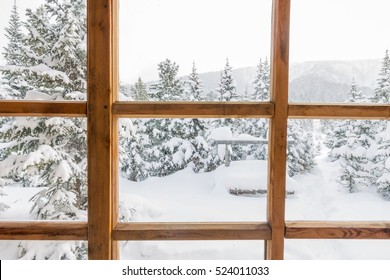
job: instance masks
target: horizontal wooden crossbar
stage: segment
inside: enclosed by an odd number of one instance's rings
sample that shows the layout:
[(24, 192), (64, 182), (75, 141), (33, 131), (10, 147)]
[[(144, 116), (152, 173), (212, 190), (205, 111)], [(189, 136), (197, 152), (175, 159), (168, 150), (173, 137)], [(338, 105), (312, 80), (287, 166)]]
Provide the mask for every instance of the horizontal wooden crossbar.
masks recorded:
[(370, 104), (303, 104), (289, 104), (289, 118), (310, 118), (333, 119), (390, 119), (390, 104), (386, 105)]
[(286, 230), (285, 237), (292, 239), (390, 239), (390, 222), (329, 222), (318, 221), (314, 222), (286, 222)]
[(271, 238), (271, 229), (268, 223), (255, 222), (251, 223), (246, 223), (119, 223), (115, 228), (113, 234), (114, 240), (267, 240)]
[(252, 102), (115, 102), (113, 105), (113, 114), (118, 117), (151, 118), (217, 118), (271, 118), (274, 114), (274, 104), (269, 102), (268, 103)]
[(54, 101), (30, 101), (24, 100), (22, 101), (0, 101), (0, 116), (32, 116), (43, 117), (47, 116), (60, 117), (87, 117), (87, 102), (60, 101), (62, 102)]
[(0, 240), (88, 240), (88, 229), (87, 222), (42, 222), (33, 221), (29, 222), (0, 222)]

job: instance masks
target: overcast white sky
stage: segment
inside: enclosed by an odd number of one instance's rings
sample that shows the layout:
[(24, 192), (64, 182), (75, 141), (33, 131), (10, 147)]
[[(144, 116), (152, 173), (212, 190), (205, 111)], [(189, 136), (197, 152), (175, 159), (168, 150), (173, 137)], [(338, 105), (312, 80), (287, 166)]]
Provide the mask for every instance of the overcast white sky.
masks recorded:
[[(270, 44), (271, 0), (120, 0), (120, 76), (123, 81), (132, 82), (140, 76), (146, 81), (157, 78), (157, 64), (168, 57), (180, 65), (180, 75), (187, 75), (190, 71), (194, 60), (200, 73), (222, 69), (227, 56), (234, 68), (256, 65), (259, 59), (270, 55)], [(377, 58), (383, 57), (385, 50), (390, 48), (390, 0), (292, 0), (290, 61), (325, 60), (335, 59), (342, 60)], [(7, 24), (13, 0), (0, 0), (0, 44), (1, 50), (6, 42), (2, 31)], [(23, 17), (26, 7), (35, 8), (44, 0), (17, 0), (20, 13)], [(4, 63), (0, 58), (0, 64)]]

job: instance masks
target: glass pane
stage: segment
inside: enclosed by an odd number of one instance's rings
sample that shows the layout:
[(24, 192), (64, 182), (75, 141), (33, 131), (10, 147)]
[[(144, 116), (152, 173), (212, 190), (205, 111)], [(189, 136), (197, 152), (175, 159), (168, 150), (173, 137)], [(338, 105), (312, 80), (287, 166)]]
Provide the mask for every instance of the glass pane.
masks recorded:
[(0, 8), (0, 47), (2, 51), (0, 58), (0, 99), (29, 100), (86, 100), (86, 0), (60, 1), (38, 0), (34, 1), (26, 0), (12, 1), (1, 1)]
[(315, 1), (307, 0), (291, 0), (290, 73), (289, 96), (290, 102), (321, 102), (325, 103), (336, 102), (377, 103), (390, 103), (388, 87), (390, 68), (388, 52), (390, 45), (390, 37), (385, 35), (390, 24), (390, 18), (386, 15), (390, 7), (390, 2), (385, 0), (375, 0), (371, 1), (359, 0), (345, 0), (339, 1), (319, 0)]
[(296, 191), (292, 199), (286, 201), (286, 220), (293, 220), (386, 221), (390, 221), (390, 162), (389, 158), (390, 152), (390, 121), (358, 120), (317, 120), (311, 121), (311, 126), (307, 125), (307, 121), (289, 120), (289, 139), (296, 140), (288, 151), (295, 152), (299, 155), (300, 160), (290, 162), (290, 173), (295, 173), (292, 179), (295, 181)]
[(85, 220), (87, 216), (87, 173), (86, 150), (86, 119), (76, 118), (53, 118), (20, 117), (16, 118), (0, 118), (0, 220)]
[(288, 260), (389, 260), (390, 256), (390, 243), (386, 240), (287, 240), (285, 242), (285, 259)]
[(88, 245), (86, 241), (18, 241), (0, 240), (0, 259), (5, 260), (86, 260), (88, 256)]
[(242, 1), (206, 0), (168, 0), (163, 2), (154, 0), (139, 0), (131, 1), (121, 0), (120, 5), (120, 73), (122, 100), (187, 101), (263, 101), (269, 99), (269, 67), (272, 0), (246, 0), (244, 5)]
[(256, 259), (259, 260), (264, 259), (264, 241), (122, 241), (120, 246), (121, 256), (121, 260), (140, 260), (144, 259), (159, 260), (192, 260), (215, 260), (219, 259), (224, 260), (252, 260)]
[(268, 120), (264, 119), (120, 119), (119, 125), (120, 137), (119, 143), (120, 175), (120, 221), (262, 221), (266, 220), (267, 158), (267, 141)]

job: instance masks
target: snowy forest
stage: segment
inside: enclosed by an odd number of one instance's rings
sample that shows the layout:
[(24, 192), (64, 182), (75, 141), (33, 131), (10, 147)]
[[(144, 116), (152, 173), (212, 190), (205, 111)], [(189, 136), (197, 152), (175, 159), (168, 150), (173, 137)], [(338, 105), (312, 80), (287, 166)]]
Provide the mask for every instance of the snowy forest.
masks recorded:
[[(87, 220), (86, 118), (15, 117), (0, 117), (0, 220), (22, 219), (27, 220)], [(268, 140), (268, 119), (211, 119), (119, 119), (119, 152), (121, 184), (120, 191), (126, 193), (126, 186), (133, 188), (145, 188), (176, 176), (176, 184), (186, 184), (185, 172), (190, 172), (193, 180), (220, 173), (222, 166), (228, 174), (230, 167), (223, 167), (227, 148), (231, 157), (233, 169), (243, 162), (257, 164), (266, 162), (268, 155), (267, 144), (216, 146), (215, 140), (231, 140), (235, 139)], [(86, 100), (86, 9), (84, 0), (47, 0), (37, 10), (25, 10), (26, 18), (22, 22), (16, 0), (7, 27), (3, 30), (7, 39), (7, 45), (1, 52), (7, 64), (0, 66), (0, 100)], [(386, 206), (390, 198), (390, 125), (388, 121), (366, 120), (294, 120), (288, 122), (288, 148), (287, 152), (288, 180), (298, 185), (305, 174), (311, 174), (319, 165), (318, 158), (325, 155), (325, 160), (337, 169), (335, 180), (340, 191), (351, 195), (357, 193), (374, 193)], [(218, 85), (211, 91), (205, 91), (195, 61), (189, 76), (178, 77), (179, 65), (168, 58), (156, 65), (158, 81), (143, 81), (141, 76), (135, 84), (120, 87), (122, 99), (129, 101), (248, 101), (265, 102), (270, 100), (270, 64), (267, 56), (256, 61), (256, 75), (252, 77), (251, 87), (242, 92), (237, 90), (237, 84), (232, 74), (233, 68), (228, 58), (222, 68)], [(15, 250), (4, 258), (31, 259), (85, 259), (87, 255), (87, 243), (81, 241), (57, 243), (53, 242), (43, 247), (33, 242), (23, 241), (8, 246), (2, 241), (0, 247)], [(376, 86), (372, 94), (366, 96), (355, 81), (351, 80), (347, 103), (369, 103), (382, 104), (390, 102), (390, 60), (388, 50), (384, 51), (380, 70), (377, 74)], [(149, 220), (158, 215), (151, 214), (140, 206), (147, 197), (120, 200), (120, 217), (122, 221), (142, 220), (142, 211), (148, 212)], [(23, 206), (17, 206), (10, 198), (14, 192), (27, 197)], [(227, 194), (233, 199), (246, 203), (242, 198)], [(298, 201), (300, 188), (296, 188), (295, 193)], [(317, 184), (313, 178), (312, 184)]]

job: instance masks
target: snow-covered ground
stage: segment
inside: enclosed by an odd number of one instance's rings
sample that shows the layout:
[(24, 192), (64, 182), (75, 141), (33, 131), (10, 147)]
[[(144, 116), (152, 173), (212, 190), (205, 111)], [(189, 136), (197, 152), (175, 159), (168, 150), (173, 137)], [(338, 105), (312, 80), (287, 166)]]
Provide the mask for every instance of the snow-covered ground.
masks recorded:
[[(229, 188), (254, 189), (265, 189), (267, 180), (267, 161), (235, 161), (228, 167), (220, 166), (215, 172), (196, 174), (189, 168), (163, 178), (151, 178), (137, 183), (120, 179), (120, 198), (122, 218), (140, 222), (154, 221), (158, 222), (175, 221), (179, 222), (212, 221), (266, 221), (266, 195), (252, 196), (237, 196), (229, 194)], [(286, 220), (357, 220), (377, 221), (390, 220), (390, 202), (383, 199), (373, 191), (369, 191), (350, 194), (340, 187), (336, 180), (339, 169), (337, 162), (329, 162), (326, 156), (320, 156), (317, 160), (318, 164), (311, 173), (288, 178), (287, 189), (296, 193), (287, 197), (286, 204)], [(142, 241), (132, 242), (121, 242), (122, 259), (263, 259), (263, 241)], [(390, 259), (390, 242), (375, 240), (285, 240), (285, 259)], [(31, 204), (28, 200), (37, 190), (33, 188), (21, 188), (16, 186), (3, 188), (8, 195), (2, 199), (11, 208), (0, 214), (1, 220), (26, 220), (33, 219), (29, 213)], [(0, 259), (15, 259), (18, 242), (1, 241), (0, 246)], [(42, 242), (44, 248), (50, 245), (46, 242)]]

